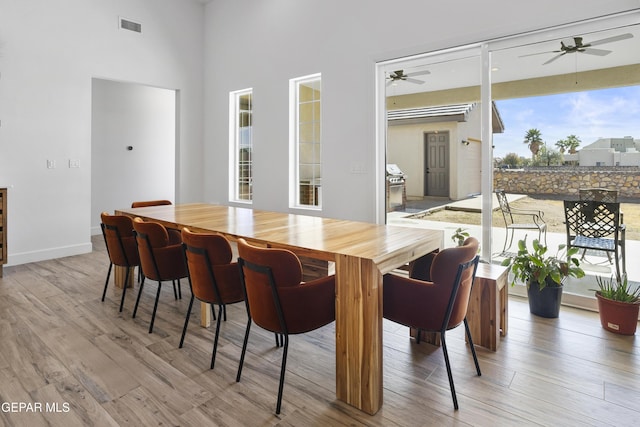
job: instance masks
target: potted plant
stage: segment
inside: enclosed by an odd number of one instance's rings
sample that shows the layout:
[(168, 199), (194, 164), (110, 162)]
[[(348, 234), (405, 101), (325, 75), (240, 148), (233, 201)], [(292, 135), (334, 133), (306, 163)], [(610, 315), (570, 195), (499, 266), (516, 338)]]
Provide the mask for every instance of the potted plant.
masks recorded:
[(455, 231), (451, 238), (454, 243), (456, 243), (456, 246), (461, 246), (465, 243), (464, 242), (470, 235), (467, 231), (467, 229), (459, 227)]
[(634, 290), (629, 287), (626, 274), (619, 278), (612, 278), (607, 279), (597, 276), (596, 280), (599, 288), (595, 293), (598, 302), (599, 314), (602, 326), (605, 330), (624, 335), (634, 335), (637, 327), (639, 310), (640, 310), (640, 287)]
[[(526, 239), (518, 241), (518, 251), (516, 255), (503, 261), (502, 265), (509, 266), (513, 274), (512, 287), (517, 280), (526, 283), (531, 314), (543, 317), (552, 318), (558, 317), (562, 295), (563, 282), (566, 277), (571, 276), (578, 278), (584, 277), (584, 272), (579, 265), (579, 260), (575, 256), (578, 252), (579, 248), (571, 248), (565, 251), (566, 245), (559, 245), (557, 253), (553, 255), (547, 255), (548, 248), (535, 239), (532, 243), (532, 250), (527, 249)], [(564, 256), (559, 255), (564, 250)]]

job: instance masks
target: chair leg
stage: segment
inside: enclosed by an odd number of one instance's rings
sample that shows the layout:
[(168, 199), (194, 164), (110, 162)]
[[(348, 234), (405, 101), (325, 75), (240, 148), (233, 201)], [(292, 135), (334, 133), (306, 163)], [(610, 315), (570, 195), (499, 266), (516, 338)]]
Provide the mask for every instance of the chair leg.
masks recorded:
[(467, 319), (465, 316), (464, 320), (464, 324), (466, 332), (468, 342), (471, 349), (476, 369), (478, 377), (479, 376), (481, 376), (481, 372), (479, 364), (476, 353), (475, 346), (474, 346), (470, 330)]
[(280, 414), (281, 406), (283, 391), (284, 382), (286, 370), (286, 364), (288, 352), (288, 345), (289, 341), (288, 338), (288, 334), (284, 334), (284, 348), (279, 385), (278, 396), (277, 401), (276, 414)]
[(618, 280), (622, 280), (622, 277), (620, 267), (620, 262), (617, 247), (614, 253), (615, 259), (615, 266)]
[(181, 288), (181, 284), (180, 279), (177, 280), (178, 288), (178, 299), (180, 299), (181, 301), (182, 297)]
[(135, 318), (136, 316), (137, 311), (141, 295), (142, 294), (144, 285), (145, 278), (143, 275), (143, 278), (139, 288), (139, 291), (137, 296), (136, 301), (134, 308), (133, 315), (132, 313), (132, 318)]
[[(504, 252), (506, 252), (507, 249), (510, 249), (513, 243), (513, 240), (515, 231), (512, 228), (510, 231), (510, 236), (508, 246), (505, 238), (505, 247), (503, 251)], [(506, 233), (509, 235), (509, 232)]]
[(456, 393), (452, 375), (451, 368), (448, 356), (448, 353), (446, 345), (445, 334), (443, 331), (441, 334), (441, 346), (443, 351), (448, 377), (450, 388), (455, 410), (458, 410), (458, 405)]
[(132, 267), (127, 267), (127, 271), (121, 299), (120, 307), (119, 308), (119, 312), (122, 312), (127, 288), (129, 284), (130, 268)]
[[(223, 312), (225, 306), (221, 304), (219, 306), (218, 318), (217, 318), (215, 335), (214, 339), (210, 369), (213, 369), (214, 367), (216, 355), (219, 336), (220, 326), (222, 318), (222, 310)], [(213, 305), (212, 304), (211, 309), (213, 313), (214, 309)]]
[(275, 333), (276, 347), (282, 347), (284, 343), (284, 339), (283, 334), (279, 333)]
[(248, 341), (249, 334), (252, 321), (250, 316), (247, 323), (245, 335), (243, 343), (243, 348), (242, 348), (238, 371), (237, 373), (236, 382), (239, 382), (241, 378), (241, 374), (245, 355)]
[(104, 288), (101, 301), (104, 302), (106, 295), (108, 285), (110, 276), (112, 269), (113, 265), (114, 264), (110, 263), (107, 276), (106, 279)]
[(186, 334), (188, 324), (190, 317), (191, 312), (193, 303), (194, 301), (194, 297), (192, 294), (188, 308), (181, 338), (179, 345), (179, 348), (182, 348)]
[(158, 288), (155, 301), (151, 320), (149, 329), (149, 333), (152, 333), (156, 314), (158, 304), (160, 295), (162, 282), (160, 280), (158, 283)]
[(176, 287), (176, 282), (174, 279), (172, 282), (173, 286), (174, 297), (177, 301), (178, 298), (178, 295)]

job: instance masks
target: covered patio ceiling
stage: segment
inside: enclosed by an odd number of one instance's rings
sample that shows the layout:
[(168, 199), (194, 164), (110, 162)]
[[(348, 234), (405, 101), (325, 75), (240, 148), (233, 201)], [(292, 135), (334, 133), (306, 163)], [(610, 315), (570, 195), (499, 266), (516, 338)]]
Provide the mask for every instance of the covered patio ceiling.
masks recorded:
[[(492, 97), (497, 100), (502, 99), (640, 84), (640, 23), (581, 34), (562, 33), (560, 29), (544, 36), (534, 35), (525, 37), (522, 44), (491, 51), (491, 63)], [(477, 101), (480, 97), (480, 56), (471, 54), (465, 57), (449, 61), (436, 60), (427, 56), (407, 59), (401, 63), (390, 65), (388, 70), (402, 69), (407, 75), (417, 74), (415, 79), (424, 82), (420, 84), (404, 80), (388, 84), (386, 90), (389, 110), (430, 105), (444, 105)], [(577, 42), (575, 37), (582, 37), (582, 49), (562, 51), (563, 42), (565, 47)], [(528, 42), (529, 38), (538, 40)]]

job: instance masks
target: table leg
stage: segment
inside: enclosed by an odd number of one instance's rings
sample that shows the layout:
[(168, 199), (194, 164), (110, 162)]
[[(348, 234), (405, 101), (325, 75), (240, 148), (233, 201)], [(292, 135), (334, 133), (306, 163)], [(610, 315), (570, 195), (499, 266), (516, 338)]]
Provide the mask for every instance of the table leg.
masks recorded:
[(336, 390), (337, 398), (369, 414), (374, 414), (380, 409), (383, 399), (382, 384), (382, 275), (373, 261), (340, 255), (336, 259)]
[(201, 326), (206, 328), (210, 326), (212, 317), (211, 314), (211, 308), (209, 303), (201, 302), (200, 308), (201, 310)]
[[(116, 265), (114, 265), (113, 273), (114, 275), (114, 282), (115, 286), (121, 289), (124, 287), (125, 282), (127, 275), (127, 268)], [(134, 274), (135, 268), (131, 268), (129, 271), (129, 277), (128, 288), (133, 288), (133, 284), (135, 279)]]

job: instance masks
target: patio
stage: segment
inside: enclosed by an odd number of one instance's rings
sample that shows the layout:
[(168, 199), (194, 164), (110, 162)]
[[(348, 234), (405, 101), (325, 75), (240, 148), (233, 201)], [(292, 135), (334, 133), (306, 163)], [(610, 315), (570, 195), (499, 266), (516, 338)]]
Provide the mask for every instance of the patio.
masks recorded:
[[(407, 202), (407, 212), (388, 212), (387, 219), (390, 224), (414, 227), (440, 229), (444, 230), (444, 246), (449, 247), (455, 245), (451, 238), (457, 228), (461, 227), (466, 229), (470, 235), (480, 238), (482, 233), (479, 225), (462, 224), (453, 222), (432, 221), (419, 214), (425, 210), (450, 208), (473, 211), (480, 211), (481, 197), (475, 197), (459, 201), (451, 201), (444, 198), (425, 198), (421, 200)], [(587, 275), (581, 279), (567, 278), (563, 295), (563, 304), (591, 310), (597, 310), (597, 305), (593, 290), (597, 286), (595, 276), (609, 277), (615, 273), (615, 267), (607, 261), (606, 255), (598, 256), (588, 254), (581, 266)], [(640, 265), (633, 262), (633, 255), (640, 253), (640, 241), (626, 239), (627, 272), (630, 282), (640, 284)], [(492, 231), (492, 250), (494, 254), (500, 252), (505, 238), (506, 231), (504, 227), (494, 227)], [(566, 233), (547, 231), (547, 244), (551, 249), (566, 243)], [(526, 289), (522, 286), (509, 287), (509, 294), (520, 296), (526, 296)], [(517, 240), (526, 237), (526, 230), (515, 234), (513, 252)], [(510, 203), (524, 196), (520, 195), (508, 194)], [(504, 259), (495, 255), (491, 258), (493, 263), (499, 263)], [(530, 233), (528, 239), (537, 238), (537, 233)], [(493, 207), (497, 208), (497, 201), (494, 194)]]

